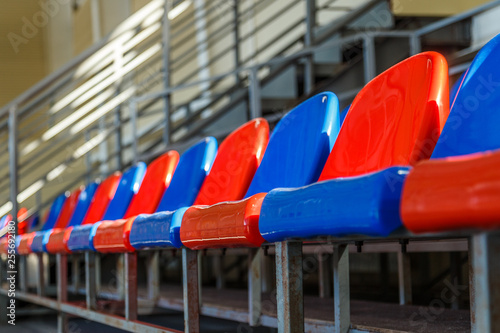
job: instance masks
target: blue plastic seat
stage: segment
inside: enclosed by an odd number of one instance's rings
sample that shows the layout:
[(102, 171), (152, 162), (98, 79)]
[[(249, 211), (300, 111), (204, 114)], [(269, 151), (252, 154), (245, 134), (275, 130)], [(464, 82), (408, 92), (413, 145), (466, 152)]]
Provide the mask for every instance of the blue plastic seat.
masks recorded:
[(260, 246), (263, 241), (258, 229), (258, 223), (260, 206), (264, 193), (278, 187), (292, 187), (303, 186), (317, 181), (326, 160), (336, 140), (340, 127), (338, 101), (336, 95), (330, 92), (325, 92), (316, 95), (303, 102), (284, 116), (274, 129), (261, 162), (242, 201), (223, 202), (207, 207), (191, 207), (184, 214), (181, 226), (181, 240), (184, 245), (193, 249), (228, 247)]
[[(79, 194), (78, 201), (70, 220), (66, 227), (69, 227), (81, 224), (86, 214), (94, 196), (99, 184), (97, 182), (93, 182), (86, 186)], [(47, 252), (47, 244), (52, 233), (54, 229), (49, 229), (40, 233), (43, 233), (42, 248), (43, 252)], [(36, 252), (40, 250), (38, 247), (35, 251), (32, 244), (32, 251)]]
[[(113, 198), (109, 204), (104, 215), (103, 220), (122, 218), (126, 211), (133, 197), (139, 188), (146, 171), (146, 164), (142, 162), (139, 162), (123, 173)], [(73, 226), (67, 244), (68, 248), (73, 251), (95, 250), (93, 246), (93, 237), (100, 222), (92, 224), (80, 225)]]
[(217, 142), (215, 138), (211, 137), (207, 137), (190, 148), (181, 156), (169, 187), (165, 191), (155, 214), (142, 214), (136, 217), (132, 225), (130, 233), (130, 243), (134, 248), (139, 249), (148, 247), (169, 246), (181, 247), (179, 232), (182, 215), (185, 210), (181, 207), (187, 207), (193, 204), (204, 181), (206, 176), (209, 172), (217, 153)]
[(401, 226), (399, 215), (399, 204), (403, 181), (410, 166), (422, 159), (429, 158), (449, 112), (448, 79), (448, 70), (445, 58), (434, 52), (426, 52), (407, 59), (392, 67), (368, 83), (355, 98), (346, 116), (335, 145), (332, 150), (318, 183), (296, 189), (276, 189), (268, 193), (263, 201), (260, 215), (259, 230), (266, 241), (274, 242), (292, 238), (306, 238), (318, 236), (339, 236), (353, 234), (385, 236)]

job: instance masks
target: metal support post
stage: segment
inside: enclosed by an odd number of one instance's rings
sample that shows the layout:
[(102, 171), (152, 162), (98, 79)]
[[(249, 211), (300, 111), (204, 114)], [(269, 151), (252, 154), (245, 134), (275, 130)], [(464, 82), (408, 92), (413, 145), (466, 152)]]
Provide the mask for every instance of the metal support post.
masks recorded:
[(124, 254), (125, 266), (125, 318), (130, 321), (137, 320), (138, 310), (138, 301), (137, 266), (137, 252), (128, 252)]
[[(234, 44), (234, 55), (235, 69), (240, 67), (240, 60), (239, 39), (239, 1), (237, 0), (233, 0), (233, 22)], [(239, 82), (240, 80), (239, 72), (235, 74), (236, 82)]]
[(18, 256), (18, 262), (19, 264), (18, 271), (19, 287), (21, 291), (27, 292), (28, 290), (28, 284), (27, 279), (28, 275), (27, 268), (27, 256)]
[(411, 266), (410, 257), (408, 253), (399, 252), (397, 253), (398, 267), (398, 272), (399, 294), (399, 301), (400, 305), (407, 305), (412, 304), (412, 297)]
[(256, 326), (260, 324), (261, 311), (262, 303), (261, 282), (262, 270), (262, 254), (263, 256), (262, 247), (257, 249), (250, 249), (248, 259), (248, 290), (249, 302), (248, 306), (249, 310), (249, 326)]
[(332, 276), (330, 263), (331, 257), (328, 253), (319, 253), (318, 256), (319, 268), (318, 266), (319, 273), (318, 271), (319, 279), (319, 296), (322, 298), (327, 298), (331, 297), (332, 291), (331, 285)]
[(333, 283), (334, 295), (334, 316), (335, 332), (340, 333), (347, 333), (350, 328), (350, 302), (349, 279), (349, 250), (347, 244), (335, 244), (333, 251), (333, 269), (334, 279)]
[(262, 113), (261, 99), (260, 86), (258, 75), (258, 68), (253, 66), (250, 72), (250, 84), (249, 89), (250, 89), (249, 93), (250, 101), (250, 115), (251, 119), (258, 118), (256, 117), (261, 117)]
[(421, 50), (421, 45), (420, 36), (415, 34), (414, 34), (410, 36), (410, 55), (414, 55), (419, 53), (423, 50)]
[(131, 124), (132, 146), (133, 164), (138, 162), (138, 144), (137, 123), (137, 102), (132, 99), (131, 99), (129, 103), (130, 120)]
[(364, 72), (364, 76), (365, 84), (372, 80), (376, 75), (376, 68), (375, 51), (374, 36), (367, 35), (363, 40), (363, 50)]
[[(316, 0), (306, 0), (306, 16), (305, 20), (306, 24), (306, 30), (304, 42), (306, 47), (312, 47), (314, 44), (314, 30), (316, 23)], [(307, 95), (311, 93), (313, 89), (314, 83), (314, 58), (313, 53), (306, 58), (304, 76), (304, 90)]]
[(148, 294), (148, 300), (152, 300), (156, 303), (160, 296), (160, 284), (159, 261), (159, 251), (155, 250), (150, 252), (147, 263), (147, 270), (148, 284), (147, 288)]
[(303, 280), (303, 271), (302, 266), (303, 262), (302, 249), (302, 242), (278, 242), (276, 245), (276, 263), (277, 285), (277, 309), (278, 331), (283, 333), (304, 332)]
[[(67, 302), (67, 277), (68, 279), (67, 270), (67, 254), (56, 254), (57, 278), (57, 299), (59, 303), (63, 303)], [(58, 333), (68, 333), (68, 317), (64, 312), (60, 311), (58, 313), (58, 327), (57, 329)]]
[(114, 116), (115, 134), (116, 138), (115, 139), (116, 161), (117, 165), (117, 169), (120, 170), (123, 168), (122, 153), (122, 140), (121, 121), (122, 123), (121, 114), (121, 107), (117, 107), (114, 111)]
[(75, 292), (78, 292), (80, 279), (80, 258), (78, 255), (74, 255), (71, 257), (72, 267), (72, 284)]
[(225, 286), (225, 280), (224, 271), (223, 258), (225, 258), (221, 255), (215, 255), (211, 258), (213, 258), (213, 271), (215, 275), (216, 283), (216, 288), (220, 290), (224, 288)]
[(45, 293), (45, 279), (44, 272), (45, 274), (44, 259), (44, 254), (42, 253), (38, 253), (36, 254), (37, 258), (38, 267), (37, 272), (37, 295), (42, 297)]
[[(164, 76), (164, 85), (165, 89), (170, 89), (170, 21), (168, 15), (171, 5), (171, 1), (166, 0), (164, 5), (164, 9), (162, 27), (163, 58)], [(164, 97), (165, 109), (165, 125), (163, 135), (163, 141), (166, 147), (170, 141), (170, 93), (166, 93)]]
[(183, 291), (184, 313), (184, 328), (185, 332), (199, 332), (200, 330), (199, 320), (200, 310), (199, 293), (198, 270), (198, 256), (197, 252), (186, 248), (182, 248), (182, 259), (183, 281)]
[[(500, 254), (500, 234), (496, 233), (481, 233), (471, 237), (469, 249), (470, 275), (470, 284), (471, 330), (474, 333), (487, 332), (500, 332), (500, 289), (498, 277), (500, 276), (500, 262), (498, 258)], [(459, 293), (459, 290), (454, 291)]]
[(116, 272), (117, 290), (119, 297), (120, 300), (124, 300), (126, 291), (125, 281), (126, 277), (125, 274), (126, 274), (124, 265), (125, 266), (126, 265), (125, 260), (125, 256), (123, 255), (119, 255), (116, 266), (117, 268)]
[(88, 250), (85, 254), (85, 266), (86, 300), (86, 305), (87, 309), (92, 310), (96, 310), (96, 292), (97, 294), (96, 287), (96, 254)]

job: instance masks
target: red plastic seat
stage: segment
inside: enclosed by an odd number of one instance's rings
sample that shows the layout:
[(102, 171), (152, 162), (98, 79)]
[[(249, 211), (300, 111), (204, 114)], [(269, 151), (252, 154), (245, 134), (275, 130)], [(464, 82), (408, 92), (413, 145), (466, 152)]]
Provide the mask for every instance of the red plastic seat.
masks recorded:
[(129, 239), (130, 225), (126, 223), (128, 218), (133, 218), (140, 214), (149, 214), (154, 213), (158, 205), (165, 190), (169, 185), (176, 167), (179, 160), (179, 154), (175, 151), (169, 151), (153, 161), (148, 167), (140, 188), (138, 192), (132, 200), (123, 219), (112, 221), (102, 221), (97, 228), (94, 238), (94, 248), (100, 252), (116, 252), (133, 251), (134, 249), (130, 244)]
[[(93, 198), (82, 224), (92, 224), (101, 220), (107, 208), (109, 203), (113, 197), (120, 181), (121, 176), (121, 172), (115, 172), (99, 185)], [(52, 232), (46, 245), (46, 250), (50, 253), (71, 253), (67, 246), (67, 241), (73, 227), (54, 229)]]
[[(216, 230), (211, 228), (209, 224), (219, 225), (217, 218), (205, 220), (200, 218), (206, 215), (205, 210), (209, 208), (202, 205), (213, 205), (220, 202), (241, 200), (245, 194), (262, 159), (269, 139), (269, 128), (267, 123), (264, 119), (258, 118), (247, 123), (236, 130), (226, 138), (219, 148), (218, 153), (211, 170), (204, 183), (193, 206), (186, 211), (182, 219), (180, 233), (183, 244), (191, 248), (196, 248), (204, 244), (203, 237), (206, 230)], [(198, 223), (204, 223), (204, 228), (199, 227)]]

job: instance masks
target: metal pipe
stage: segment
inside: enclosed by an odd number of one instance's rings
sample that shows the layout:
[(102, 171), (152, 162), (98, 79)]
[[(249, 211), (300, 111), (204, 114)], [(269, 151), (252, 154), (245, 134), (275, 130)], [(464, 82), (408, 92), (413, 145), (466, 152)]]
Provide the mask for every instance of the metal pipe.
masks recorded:
[[(305, 21), (306, 25), (306, 31), (304, 39), (304, 43), (307, 48), (314, 46), (314, 31), (316, 24), (316, 0), (306, 0), (306, 17)], [(312, 92), (314, 84), (314, 53), (308, 56), (305, 61), (304, 82), (304, 90), (306, 95), (308, 95)]]
[(374, 37), (370, 35), (366, 35), (363, 40), (363, 52), (364, 74), (365, 85), (366, 84), (373, 79), (376, 75), (376, 66)]
[(128, 252), (124, 254), (125, 258), (125, 285), (124, 283), (125, 291), (125, 318), (130, 321), (134, 321), (137, 320), (138, 310), (138, 298), (137, 263), (137, 252)]
[(199, 321), (200, 309), (199, 295), (198, 268), (198, 256), (197, 252), (184, 247), (182, 250), (182, 263), (183, 285), (184, 319), (184, 328), (185, 332), (200, 332), (200, 325)]
[[(164, 85), (167, 90), (170, 86), (170, 21), (168, 17), (168, 14), (170, 10), (171, 1), (166, 0), (164, 4), (164, 9), (162, 29), (163, 58), (164, 80)], [(170, 142), (170, 94), (164, 94), (165, 125), (163, 135), (163, 142), (166, 147)]]
[(349, 332), (350, 326), (350, 303), (349, 280), (349, 252), (347, 244), (335, 244), (333, 251), (333, 265), (334, 283), (333, 287), (334, 291), (334, 316), (335, 332), (340, 333), (345, 333)]
[[(62, 303), (67, 302), (67, 254), (56, 254), (57, 278), (57, 302)], [(68, 333), (68, 318), (66, 313), (60, 309), (59, 310), (57, 320), (58, 324), (57, 333)]]
[(250, 72), (249, 98), (250, 110), (250, 118), (253, 119), (259, 117), (261, 117), (262, 113), (261, 97), (259, 80), (258, 75), (258, 71), (257, 67), (253, 67)]

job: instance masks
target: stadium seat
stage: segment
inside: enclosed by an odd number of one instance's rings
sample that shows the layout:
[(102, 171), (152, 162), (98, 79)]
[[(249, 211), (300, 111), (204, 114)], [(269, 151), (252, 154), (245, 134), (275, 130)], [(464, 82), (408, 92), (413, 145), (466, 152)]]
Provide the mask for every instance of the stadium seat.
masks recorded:
[[(268, 142), (269, 130), (267, 122), (263, 118), (258, 118), (247, 123), (240, 127), (228, 136), (221, 145), (216, 156), (209, 174), (205, 179), (196, 197), (195, 204), (201, 205), (220, 200), (239, 196), (241, 198), (256, 170), (259, 165)], [(135, 231), (139, 233), (146, 232), (142, 235), (130, 237), (130, 231), (135, 223), (135, 219), (130, 219), (123, 229), (123, 238), (122, 243), (128, 243), (118, 251), (126, 250), (130, 251), (135, 249), (130, 242), (131, 238), (139, 249), (144, 246), (151, 247), (163, 244), (179, 246), (179, 224), (173, 223), (180, 220), (185, 209), (178, 209), (173, 211), (159, 212), (150, 217), (141, 217), (137, 219), (137, 225)], [(146, 238), (151, 238), (147, 245), (143, 243)]]
[[(63, 193), (57, 197), (53, 202), (41, 230), (48, 230), (53, 228), (56, 223), (59, 216), (68, 196), (68, 193)], [(31, 247), (34, 238), (37, 232), (30, 232), (25, 234), (17, 236), (16, 241), (16, 247), (18, 254), (23, 255), (28, 254), (32, 252)]]
[[(42, 252), (46, 252), (45, 245), (48, 239), (53, 230), (57, 230), (64, 229), (68, 225), (71, 220), (74, 213), (79, 204), (87, 207), (90, 203), (91, 199), (87, 194), (87, 190), (93, 197), (93, 195), (97, 186), (94, 182), (87, 187), (82, 186), (74, 191), (73, 191), (66, 201), (62, 209), (57, 221), (54, 226), (54, 228), (38, 231), (33, 239), (31, 249), (33, 253)], [(83, 197), (85, 200), (80, 201), (80, 193), (84, 193)], [(77, 218), (80, 218), (82, 214), (80, 211)]]
[(404, 186), (401, 205), (401, 216), (406, 228), (415, 233), (452, 231), (462, 229), (491, 229), (500, 227), (500, 211), (498, 207), (500, 200), (500, 133), (498, 124), (500, 123), (500, 68), (497, 63), (500, 56), (500, 35), (497, 35), (480, 50), (471, 64), (456, 95), (447, 123), (433, 153), (431, 160), (420, 163), (410, 172)]
[(148, 247), (172, 245), (169, 237), (165, 237), (165, 235), (178, 235), (178, 226), (172, 225), (169, 220), (166, 222), (169, 217), (173, 216), (173, 212), (193, 204), (204, 181), (211, 168), (217, 153), (217, 143), (216, 139), (212, 137), (208, 137), (193, 146), (183, 153), (181, 157), (169, 187), (167, 188), (157, 209), (156, 213), (152, 214), (142, 214), (133, 219), (130, 231), (130, 244), (136, 249)]
[[(94, 223), (101, 220), (111, 200), (114, 196), (121, 177), (121, 172), (116, 172), (99, 184), (93, 196), (87, 190), (86, 198), (82, 196), (86, 193), (82, 192), (80, 195), (79, 203), (68, 226), (64, 229), (53, 229), (45, 243), (46, 250), (50, 253), (69, 253), (71, 252), (67, 246), (67, 242), (73, 228), (80, 225)], [(90, 203), (87, 199), (91, 199)]]
[(301, 188), (272, 190), (264, 198), (260, 215), (259, 230), (266, 241), (275, 242), (291, 238), (307, 238), (319, 236), (338, 236), (354, 234), (385, 236), (401, 226), (399, 215), (399, 200), (403, 181), (409, 167), (422, 159), (429, 158), (449, 113), (448, 66), (443, 56), (434, 52), (425, 52), (406, 59), (376, 77), (361, 90), (354, 100), (341, 128), (336, 142), (329, 156), (318, 182)]
[(64, 236), (65, 247), (72, 252), (88, 250), (95, 250), (93, 246), (93, 236), (100, 220), (111, 220), (118, 219), (123, 217), (131, 201), (138, 191), (143, 180), (146, 170), (146, 164), (142, 162), (138, 162), (123, 173), (120, 179), (114, 195), (112, 199), (107, 206), (104, 215), (98, 218), (98, 214), (86, 216), (82, 225), (68, 228)]
[(93, 246), (95, 250), (102, 252), (120, 252), (129, 250), (133, 250), (128, 240), (128, 234), (130, 230), (127, 220), (133, 218), (142, 213), (147, 214), (154, 213), (160, 201), (165, 190), (169, 185), (179, 160), (179, 156), (178, 152), (172, 150), (165, 153), (151, 162), (146, 171), (144, 178), (138, 191), (132, 200), (125, 214), (122, 219), (114, 220), (104, 220), (95, 224), (95, 233), (93, 236)]
[(261, 246), (263, 239), (259, 232), (258, 225), (260, 206), (266, 192), (277, 187), (294, 187), (306, 185), (316, 181), (339, 132), (339, 116), (338, 99), (333, 93), (325, 92), (317, 95), (305, 101), (285, 115), (276, 126), (271, 136), (261, 163), (254, 176), (245, 195), (245, 199), (239, 201), (223, 202), (210, 206), (191, 206), (184, 214), (180, 229), (180, 237), (183, 244), (192, 249), (250, 246)]

